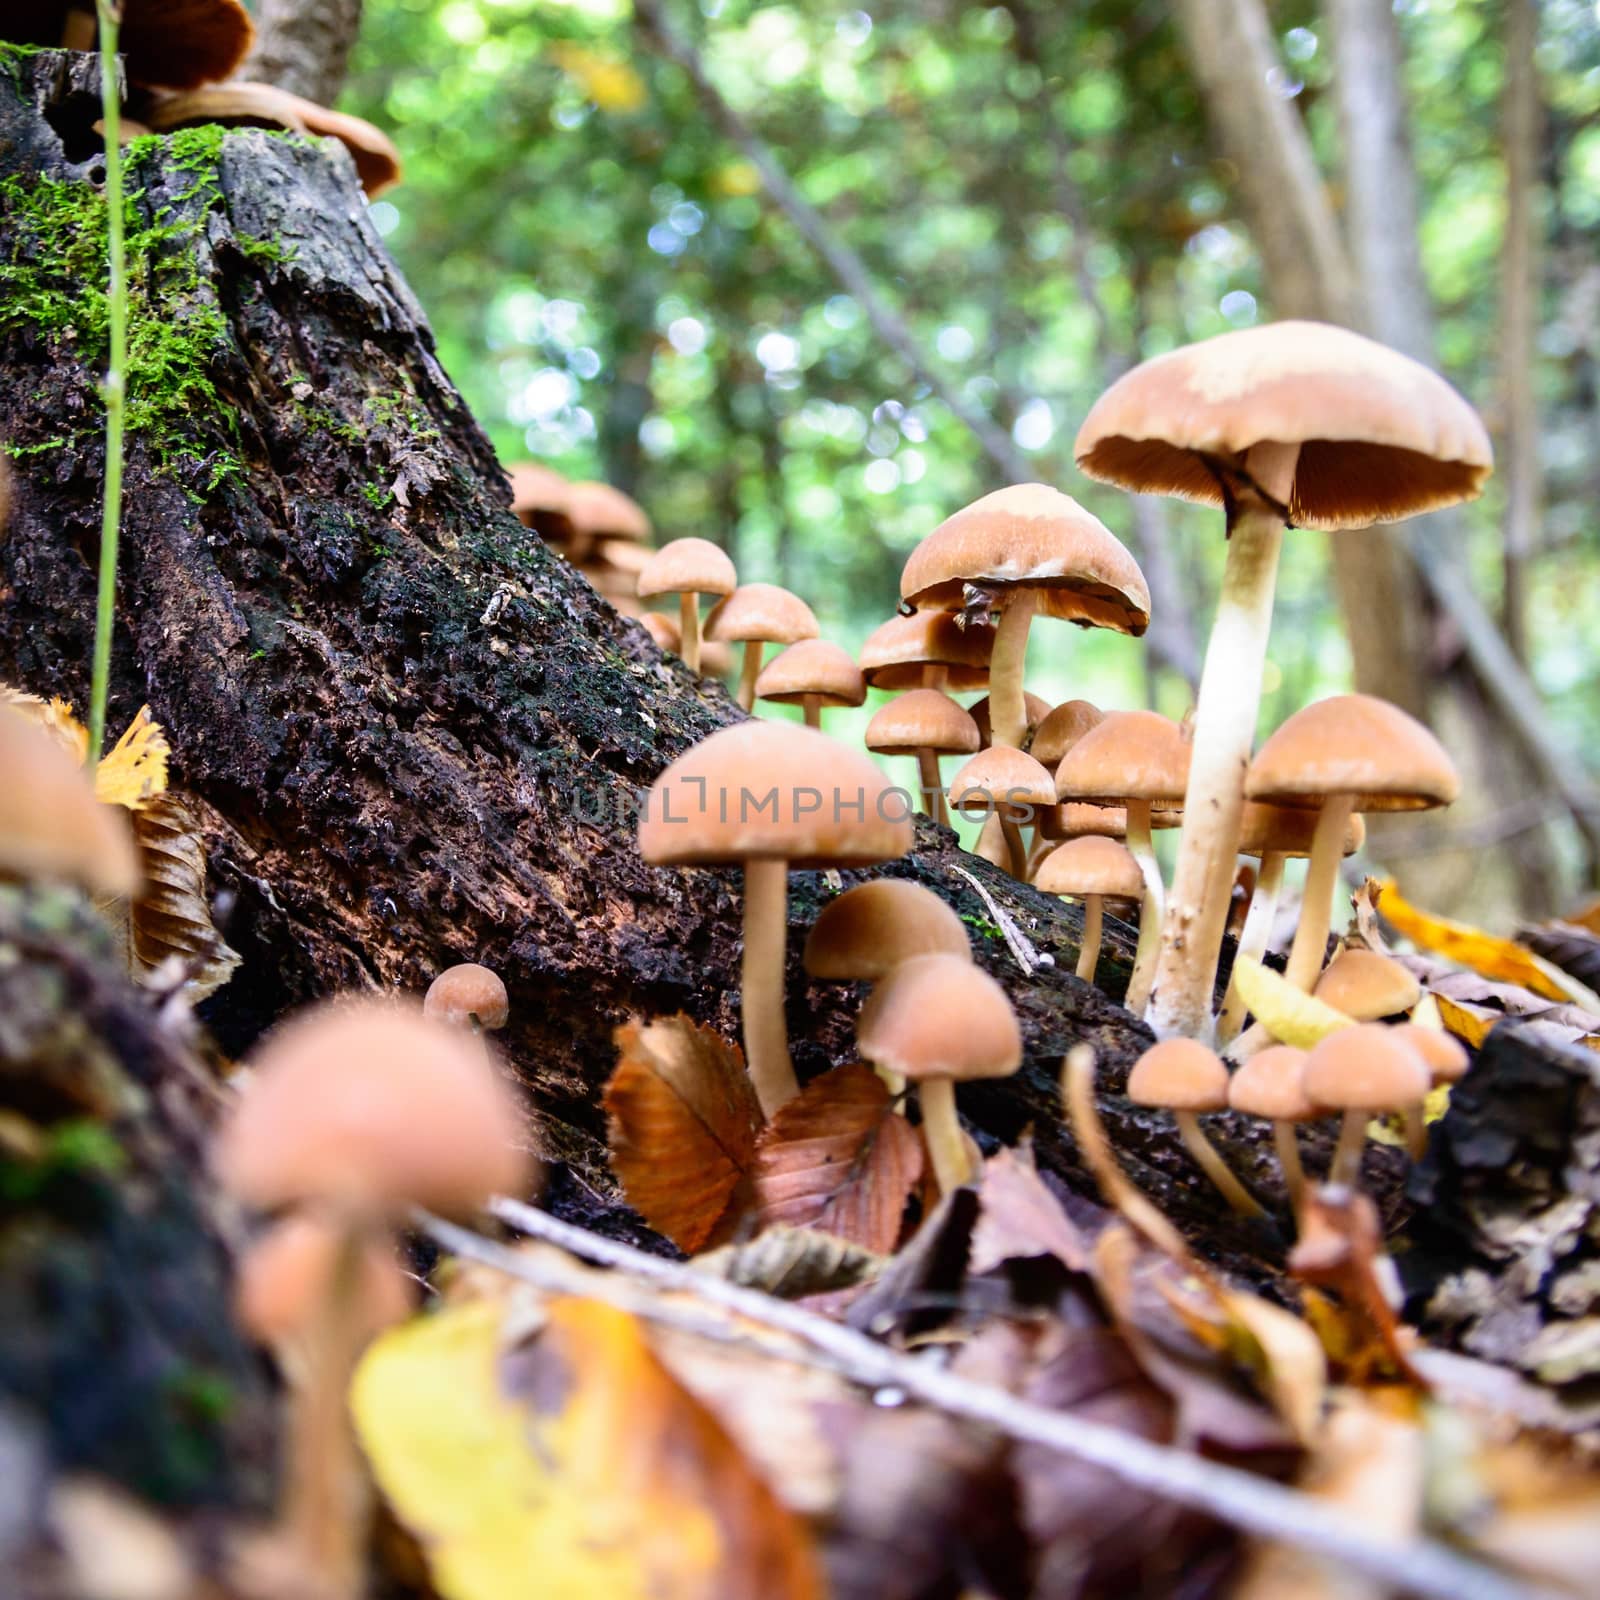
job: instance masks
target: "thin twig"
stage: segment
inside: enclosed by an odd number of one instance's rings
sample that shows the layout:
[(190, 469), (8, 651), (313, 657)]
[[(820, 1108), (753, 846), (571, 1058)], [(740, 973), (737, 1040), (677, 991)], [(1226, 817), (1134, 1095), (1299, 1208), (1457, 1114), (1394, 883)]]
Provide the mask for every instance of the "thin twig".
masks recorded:
[[(1401, 1541), (1375, 1537), (1316, 1500), (1291, 1488), (1110, 1427), (1028, 1403), (996, 1387), (965, 1379), (922, 1357), (904, 1354), (807, 1310), (590, 1233), (503, 1196), (490, 1203), (492, 1214), (515, 1229), (611, 1269), (714, 1304), (796, 1338), (834, 1371), (867, 1388), (894, 1390), (944, 1412), (1101, 1468), (1127, 1485), (1211, 1516), (1255, 1537), (1277, 1541), (1340, 1564), (1390, 1589), (1436, 1600), (1529, 1600), (1536, 1592), (1432, 1541)], [(523, 1281), (538, 1282), (542, 1274), (515, 1252), (419, 1212), (416, 1221), (441, 1242)], [(671, 1321), (658, 1302), (641, 1303), (639, 1314), (651, 1320)]]
[(998, 904), (975, 876), (960, 867), (951, 867), (951, 871), (965, 880), (980, 898), (999, 929), (1010, 951), (1025, 975), (1031, 975), (1036, 969), (1055, 966), (1053, 955), (1037, 951), (1016, 922)]

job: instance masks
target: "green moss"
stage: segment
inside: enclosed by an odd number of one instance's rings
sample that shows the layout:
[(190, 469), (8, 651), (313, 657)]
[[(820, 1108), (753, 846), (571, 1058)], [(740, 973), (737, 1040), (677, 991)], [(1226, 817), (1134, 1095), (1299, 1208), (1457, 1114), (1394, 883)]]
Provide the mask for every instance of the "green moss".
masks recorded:
[(1004, 936), (1002, 930), (993, 923), (986, 919), (975, 915), (965, 914), (960, 914), (960, 920), (965, 924), (984, 937), (993, 940), (1003, 940)]
[(362, 487), (363, 495), (371, 506), (380, 512), (388, 510), (393, 503), (394, 497), (392, 491), (378, 484), (367, 484)]
[(0, 1158), (0, 1200), (14, 1205), (33, 1200), (59, 1178), (73, 1176), (114, 1178), (126, 1169), (127, 1157), (110, 1128), (89, 1119), (75, 1119), (62, 1122), (46, 1130), (43, 1148), (35, 1158)]

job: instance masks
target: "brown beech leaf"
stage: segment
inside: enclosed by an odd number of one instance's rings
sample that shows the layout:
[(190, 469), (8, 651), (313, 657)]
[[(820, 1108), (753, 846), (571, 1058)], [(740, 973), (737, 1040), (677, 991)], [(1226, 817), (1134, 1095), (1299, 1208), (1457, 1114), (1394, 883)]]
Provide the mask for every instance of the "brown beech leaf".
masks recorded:
[(887, 1088), (867, 1066), (854, 1064), (834, 1069), (810, 1084), (781, 1110), (760, 1136), (753, 1175), (757, 1211), (761, 1224), (803, 1227), (837, 1235), (879, 1255), (891, 1253), (898, 1239), (907, 1200), (921, 1174), (925, 1160), (920, 1134), (895, 1112)]
[(146, 977), (173, 956), (183, 963), (186, 993), (198, 1002), (228, 982), (241, 960), (213, 925), (206, 889), (206, 859), (195, 813), (184, 795), (169, 791), (152, 796), (130, 813), (142, 860), (144, 883), (129, 912), (130, 968), (136, 978)]
[(615, 1032), (621, 1057), (604, 1093), (611, 1161), (630, 1205), (688, 1255), (698, 1250), (711, 1236), (752, 1163), (761, 1115), (739, 1051), (711, 1030), (683, 1015), (644, 1023), (629, 1022)]
[(980, 1192), (981, 1213), (973, 1235), (969, 1269), (976, 1274), (988, 1271), (1008, 1260), (1051, 1255), (1072, 1272), (1087, 1271), (1090, 1251), (1081, 1233), (1039, 1173), (1027, 1145), (1015, 1149), (1005, 1148), (984, 1164)]

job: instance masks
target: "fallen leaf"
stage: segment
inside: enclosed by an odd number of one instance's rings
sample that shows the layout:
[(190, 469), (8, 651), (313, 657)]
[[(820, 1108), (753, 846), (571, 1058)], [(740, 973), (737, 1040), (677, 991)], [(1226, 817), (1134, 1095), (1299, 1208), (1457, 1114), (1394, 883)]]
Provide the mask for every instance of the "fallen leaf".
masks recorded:
[(1333, 1031), (1353, 1025), (1352, 1019), (1312, 995), (1297, 988), (1280, 974), (1248, 956), (1239, 956), (1233, 967), (1234, 981), (1247, 1009), (1275, 1040), (1307, 1051)]
[(776, 1226), (747, 1242), (726, 1246), (695, 1257), (693, 1267), (741, 1286), (756, 1289), (780, 1299), (791, 1300), (855, 1287), (873, 1279), (882, 1271), (887, 1259), (833, 1234), (807, 1228)]
[(1434, 996), (1444, 1027), (1474, 1050), (1480, 1047), (1495, 1024), (1504, 1019), (1505, 1013), (1487, 1007), (1467, 1005), (1440, 994)]
[(815, 1080), (777, 1113), (758, 1139), (752, 1176), (757, 1215), (762, 1225), (803, 1227), (834, 1234), (882, 1256), (892, 1252), (900, 1236), (907, 1201), (924, 1168), (921, 1135), (895, 1110), (888, 1090), (870, 1067), (854, 1064), (836, 1068)]
[(1383, 917), (1399, 932), (1421, 948), (1435, 952), (1492, 979), (1516, 984), (1556, 1001), (1571, 1002), (1600, 1013), (1600, 996), (1516, 941), (1491, 935), (1470, 925), (1431, 915), (1408, 904), (1390, 879), (1378, 891), (1377, 907)]
[(1600, 982), (1600, 935), (1586, 928), (1557, 920), (1538, 926), (1525, 927), (1520, 932), (1521, 940), (1535, 953), (1593, 991)]
[(350, 1393), (355, 1424), (378, 1483), (398, 1518), (418, 1537), (443, 1600), (522, 1600), (534, 1587), (543, 1600), (769, 1600), (810, 1600), (823, 1594), (818, 1564), (803, 1525), (777, 1501), (709, 1411), (674, 1379), (652, 1351), (639, 1322), (626, 1313), (591, 1299), (550, 1301), (542, 1330), (510, 1352), (502, 1348), (504, 1306), (477, 1299), (412, 1322), (381, 1337), (363, 1358)]
[(604, 1093), (611, 1162), (630, 1204), (650, 1225), (691, 1255), (711, 1237), (752, 1162), (762, 1117), (739, 1051), (710, 1029), (681, 1015), (673, 1018), (623, 1024), (615, 1034), (621, 1057)]
[(983, 1166), (979, 1195), (981, 1210), (972, 1241), (969, 1269), (973, 1274), (989, 1271), (1008, 1260), (1050, 1255), (1074, 1273), (1088, 1270), (1089, 1252), (1085, 1240), (1033, 1163), (1031, 1150), (1004, 1148)]
[(20, 712), (53, 736), (70, 756), (81, 765), (87, 761), (89, 738), (88, 729), (77, 719), (69, 702), (57, 696), (49, 700), (0, 682), (0, 702)]
[(180, 960), (186, 976), (185, 990), (192, 1000), (201, 1000), (228, 982), (242, 959), (219, 934), (213, 922), (206, 887), (206, 858), (195, 813), (184, 795), (172, 791), (152, 797), (131, 815), (142, 862), (143, 884), (129, 911), (131, 970), (136, 978), (146, 978), (170, 958)]

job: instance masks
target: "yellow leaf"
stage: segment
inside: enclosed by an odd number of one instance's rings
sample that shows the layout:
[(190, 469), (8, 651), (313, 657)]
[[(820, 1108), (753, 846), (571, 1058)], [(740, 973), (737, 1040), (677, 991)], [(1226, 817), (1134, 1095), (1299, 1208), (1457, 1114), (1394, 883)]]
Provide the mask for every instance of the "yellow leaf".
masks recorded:
[(1470, 1006), (1441, 995), (1434, 995), (1441, 1019), (1447, 1031), (1475, 1050), (1481, 1046), (1494, 1025), (1504, 1019), (1504, 1013), (1491, 1008)]
[(1310, 1446), (1320, 1426), (1327, 1383), (1327, 1360), (1320, 1339), (1302, 1318), (1245, 1291), (1222, 1289), (1219, 1298), (1233, 1322), (1249, 1336), (1242, 1350), (1262, 1392), (1301, 1443)]
[(1600, 1013), (1600, 996), (1514, 940), (1494, 936), (1472, 926), (1431, 915), (1410, 905), (1400, 894), (1393, 879), (1383, 883), (1378, 896), (1378, 911), (1393, 927), (1420, 948), (1435, 952), (1492, 980), (1519, 985), (1549, 999), (1572, 1003)]
[(1334, 1030), (1353, 1025), (1349, 1017), (1291, 984), (1279, 973), (1246, 956), (1239, 956), (1234, 964), (1234, 981), (1248, 1009), (1275, 1040), (1307, 1051)]
[(722, 1600), (814, 1600), (822, 1593), (818, 1563), (802, 1523), (780, 1505), (709, 1411), (666, 1371), (633, 1317), (596, 1301), (567, 1299), (551, 1302), (543, 1332), (516, 1350), (502, 1348), (503, 1307), (494, 1300), (471, 1300), (388, 1333), (372, 1345), (357, 1371), (350, 1398), (358, 1432), (384, 1496), (423, 1545), (435, 1586), (445, 1600), (570, 1600)]
[(628, 61), (605, 52), (568, 42), (555, 42), (550, 47), (551, 56), (602, 112), (628, 114), (640, 111), (647, 102), (646, 86)]
[(167, 767), (170, 750), (164, 731), (145, 705), (139, 712), (113, 748), (103, 756), (95, 773), (96, 795), (102, 803), (121, 805), (130, 810), (137, 810), (165, 791), (168, 783)]

